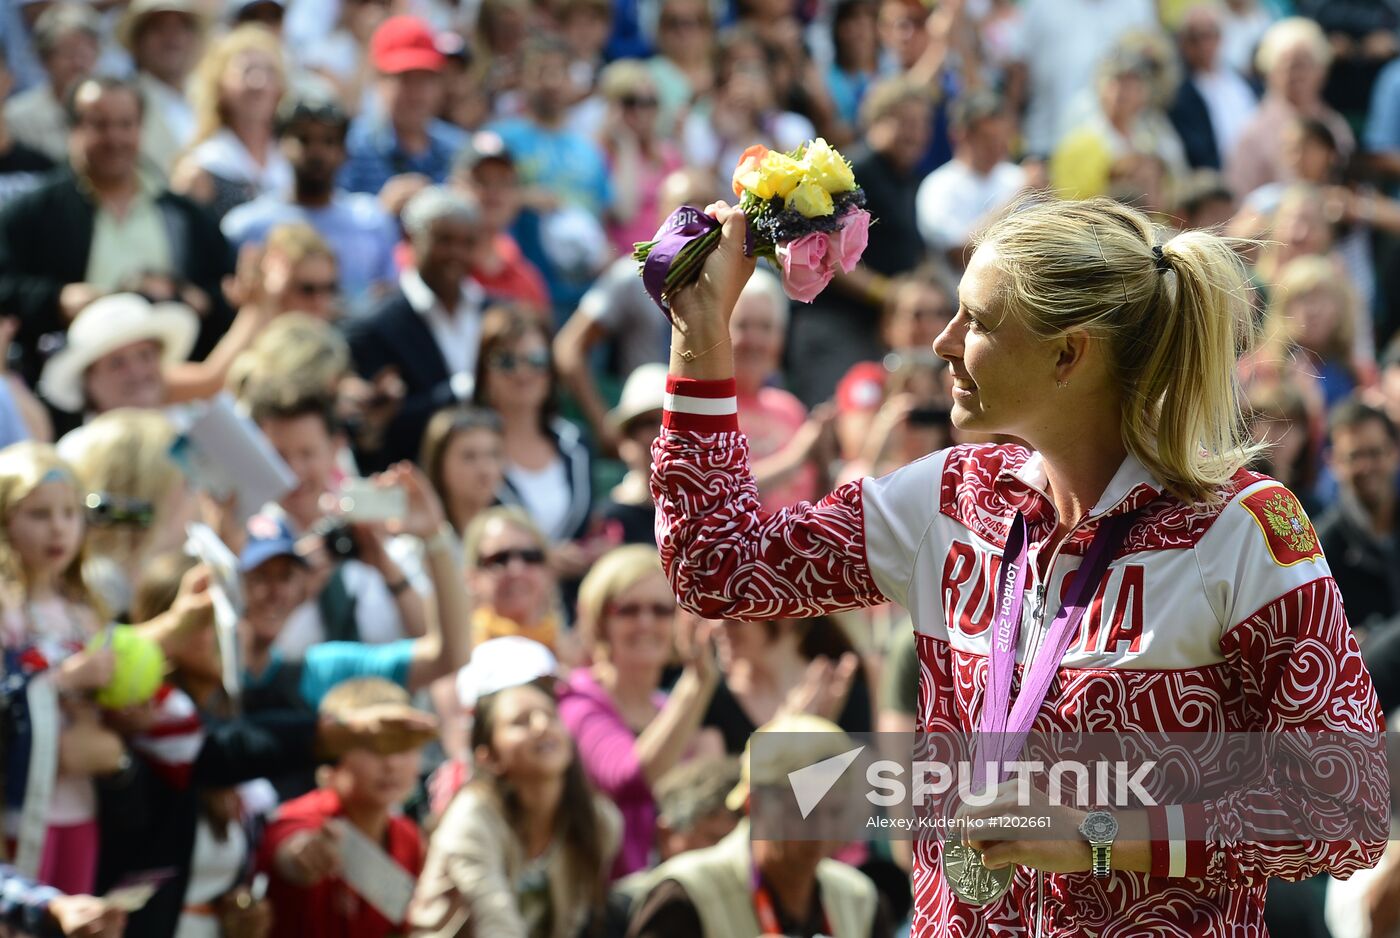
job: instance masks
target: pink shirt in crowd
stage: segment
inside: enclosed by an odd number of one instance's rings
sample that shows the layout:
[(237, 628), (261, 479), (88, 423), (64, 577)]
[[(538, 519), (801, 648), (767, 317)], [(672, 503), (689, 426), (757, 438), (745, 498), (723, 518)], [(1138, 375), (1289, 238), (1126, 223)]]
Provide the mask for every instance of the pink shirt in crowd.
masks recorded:
[[(612, 871), (614, 879), (649, 867), (656, 833), (656, 810), (651, 791), (635, 750), (636, 736), (616, 708), (612, 699), (587, 668), (578, 668), (572, 672), (560, 696), (559, 711), (561, 718), (575, 740), (582, 763), (590, 779), (602, 794), (614, 802), (623, 819), (622, 843)], [(652, 699), (658, 708), (665, 705), (666, 695), (658, 690)]]

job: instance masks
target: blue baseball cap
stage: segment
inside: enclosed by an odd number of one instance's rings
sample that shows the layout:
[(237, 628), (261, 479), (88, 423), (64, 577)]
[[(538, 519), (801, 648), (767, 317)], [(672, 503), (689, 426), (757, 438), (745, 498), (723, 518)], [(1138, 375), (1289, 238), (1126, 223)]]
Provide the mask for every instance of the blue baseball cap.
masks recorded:
[(295, 551), (295, 540), (286, 522), (269, 514), (258, 514), (251, 517), (246, 525), (247, 539), (239, 558), (240, 571), (246, 573), (279, 556), (290, 556), (304, 564), (303, 560)]

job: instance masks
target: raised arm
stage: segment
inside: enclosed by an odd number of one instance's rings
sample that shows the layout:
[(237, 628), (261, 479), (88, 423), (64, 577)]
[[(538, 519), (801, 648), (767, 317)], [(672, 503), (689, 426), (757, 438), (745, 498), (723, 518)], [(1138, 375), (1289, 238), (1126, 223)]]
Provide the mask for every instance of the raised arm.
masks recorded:
[(884, 602), (867, 560), (865, 515), (861, 481), (844, 486), (814, 505), (802, 504), (770, 515), (760, 509), (757, 489), (749, 464), (747, 440), (738, 432), (736, 395), (728, 321), (739, 294), (754, 269), (754, 259), (744, 256), (745, 220), (737, 210), (719, 202), (708, 209), (724, 226), (721, 244), (706, 261), (696, 284), (679, 290), (671, 301), (675, 321), (663, 429), (653, 449), (652, 491), (657, 507), (657, 539), (666, 573), (682, 606), (707, 617), (757, 618), (802, 617)]

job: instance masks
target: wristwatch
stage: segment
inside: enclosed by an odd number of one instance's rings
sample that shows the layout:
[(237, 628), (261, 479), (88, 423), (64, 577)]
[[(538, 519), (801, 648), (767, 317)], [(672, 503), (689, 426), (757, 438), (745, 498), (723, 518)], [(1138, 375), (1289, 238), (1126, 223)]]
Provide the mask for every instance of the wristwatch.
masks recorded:
[(1109, 877), (1112, 843), (1118, 832), (1119, 826), (1113, 815), (1105, 811), (1093, 811), (1088, 813), (1079, 828), (1079, 833), (1089, 842), (1091, 850), (1091, 869), (1095, 878), (1105, 878)]

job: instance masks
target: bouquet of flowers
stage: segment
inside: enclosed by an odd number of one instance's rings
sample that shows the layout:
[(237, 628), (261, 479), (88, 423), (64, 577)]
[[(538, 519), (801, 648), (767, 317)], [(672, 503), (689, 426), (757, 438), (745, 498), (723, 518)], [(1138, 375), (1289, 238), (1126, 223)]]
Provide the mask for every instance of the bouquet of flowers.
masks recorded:
[[(809, 303), (828, 285), (837, 268), (850, 273), (865, 250), (871, 217), (864, 207), (865, 195), (856, 182), (849, 161), (819, 137), (786, 154), (756, 144), (745, 151), (733, 175), (733, 189), (748, 223), (747, 254), (768, 258), (780, 266), (785, 292), (793, 299)], [(649, 295), (670, 316), (669, 293), (697, 279), (706, 258), (720, 241), (720, 223), (702, 211), (686, 206), (671, 214), (652, 241), (637, 244), (634, 254)]]

